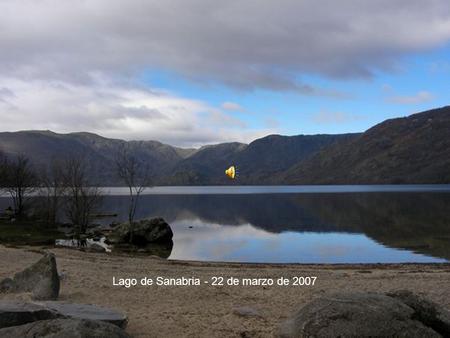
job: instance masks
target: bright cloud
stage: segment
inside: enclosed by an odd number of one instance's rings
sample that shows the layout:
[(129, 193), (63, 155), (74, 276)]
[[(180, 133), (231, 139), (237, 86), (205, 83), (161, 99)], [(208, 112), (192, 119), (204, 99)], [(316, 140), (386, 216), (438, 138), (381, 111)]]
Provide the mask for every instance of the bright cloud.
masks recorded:
[(129, 139), (154, 139), (171, 144), (183, 146), (197, 146), (207, 143), (227, 142), (231, 138), (238, 141), (248, 142), (275, 130), (254, 130), (238, 119), (228, 115), (218, 108), (213, 107), (204, 102), (180, 97), (167, 92), (134, 87), (129, 87), (106, 82), (99, 82), (87, 84), (73, 84), (57, 81), (48, 82), (40, 80), (26, 81), (8, 78), (0, 78), (0, 87), (4, 93), (0, 106), (3, 130), (49, 129), (61, 132), (86, 131), (86, 130), (110, 137)]

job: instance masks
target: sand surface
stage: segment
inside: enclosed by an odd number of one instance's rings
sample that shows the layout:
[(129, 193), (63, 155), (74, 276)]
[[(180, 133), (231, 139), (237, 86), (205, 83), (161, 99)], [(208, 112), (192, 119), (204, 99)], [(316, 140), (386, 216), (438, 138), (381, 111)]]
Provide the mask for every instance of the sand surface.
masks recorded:
[[(403, 289), (408, 289), (450, 308), (450, 264), (343, 265), (300, 265), (209, 263), (170, 261), (149, 257), (135, 257), (97, 253), (87, 253), (69, 249), (48, 249), (56, 255), (59, 272), (62, 276), (60, 300), (101, 305), (121, 310), (129, 316), (127, 332), (136, 337), (272, 337), (278, 325), (302, 305), (318, 296), (344, 290), (382, 292)], [(156, 278), (157, 276), (168, 277), (196, 277), (210, 282), (213, 276), (244, 278), (287, 278), (291, 280), (295, 276), (317, 276), (315, 286), (214, 286), (204, 283), (200, 286), (139, 286), (128, 288), (113, 285), (113, 278)], [(37, 248), (7, 248), (0, 245), (0, 278), (8, 277), (37, 261), (41, 255)], [(0, 294), (0, 299), (27, 298), (28, 295)], [(246, 310), (251, 315), (242, 315)]]

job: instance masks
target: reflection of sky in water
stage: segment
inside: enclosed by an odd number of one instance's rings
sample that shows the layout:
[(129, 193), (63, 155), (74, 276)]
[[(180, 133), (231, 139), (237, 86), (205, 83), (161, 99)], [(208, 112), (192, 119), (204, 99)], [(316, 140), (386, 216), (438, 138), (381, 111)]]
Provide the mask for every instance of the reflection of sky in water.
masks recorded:
[[(174, 229), (174, 245), (171, 259), (222, 261), (277, 262), (329, 263), (442, 262), (450, 258), (450, 185), (432, 186), (363, 186), (263, 187), (159, 187), (150, 190), (141, 198), (136, 214), (136, 219), (163, 217)], [(118, 195), (105, 195), (101, 212), (118, 214), (118, 217), (95, 219), (99, 223), (106, 224), (127, 221), (128, 199), (123, 188), (113, 188)], [(6, 208), (12, 201), (7, 198), (0, 198), (0, 209)]]
[(410, 251), (389, 248), (382, 245), (362, 234), (336, 233), (284, 232), (278, 234), (269, 232), (256, 228), (249, 224), (234, 226), (211, 224), (207, 224), (199, 220), (177, 221), (171, 225), (174, 232), (174, 246), (170, 259), (221, 261), (233, 261), (279, 263), (390, 263), (413, 262), (445, 262), (445, 260), (414, 253)]

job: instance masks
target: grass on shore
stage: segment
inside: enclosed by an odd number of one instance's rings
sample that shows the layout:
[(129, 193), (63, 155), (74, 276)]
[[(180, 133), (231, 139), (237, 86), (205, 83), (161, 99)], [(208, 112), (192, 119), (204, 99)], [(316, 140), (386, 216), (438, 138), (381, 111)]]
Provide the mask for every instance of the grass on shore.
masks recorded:
[(57, 230), (57, 229), (39, 221), (19, 220), (12, 222), (8, 220), (0, 220), (0, 243), (6, 245), (52, 245), (55, 243), (55, 239), (60, 238), (64, 238), (64, 234)]

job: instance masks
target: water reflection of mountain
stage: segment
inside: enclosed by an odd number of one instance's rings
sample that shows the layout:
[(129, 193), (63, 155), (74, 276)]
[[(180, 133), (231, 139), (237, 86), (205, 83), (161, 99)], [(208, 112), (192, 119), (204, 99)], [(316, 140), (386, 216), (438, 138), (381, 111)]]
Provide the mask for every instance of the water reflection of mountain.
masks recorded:
[(343, 194), (335, 198), (328, 196), (324, 198), (321, 203), (315, 203), (310, 199), (299, 198), (299, 203), (311, 212), (318, 216), (323, 222), (332, 222), (339, 230), (360, 232), (389, 247), (408, 249), (416, 252), (443, 258), (450, 259), (450, 194), (436, 194), (416, 193), (396, 194), (388, 193), (386, 194)]
[[(201, 219), (203, 222), (226, 225), (236, 225), (249, 223), (256, 227), (275, 233), (286, 231), (339, 232), (363, 233), (384, 245), (391, 247), (409, 249), (419, 253), (450, 259), (450, 193), (351, 193), (346, 194), (285, 194), (271, 195), (267, 194), (255, 195), (143, 195), (137, 218), (161, 216), (171, 223), (177, 220)], [(123, 196), (107, 196), (105, 200), (105, 210), (117, 212), (124, 218), (126, 214), (126, 204)]]
[[(146, 195), (142, 197), (137, 213), (138, 218), (161, 216), (171, 223), (177, 220), (196, 219), (209, 223), (225, 225), (238, 225), (250, 223), (254, 226), (275, 233), (286, 231), (335, 231), (334, 225), (323, 222), (305, 209), (292, 195), (282, 194), (271, 195), (266, 194), (258, 195)], [(119, 209), (119, 217), (126, 215), (126, 204), (123, 196), (107, 196), (105, 200), (105, 210), (117, 212)]]

